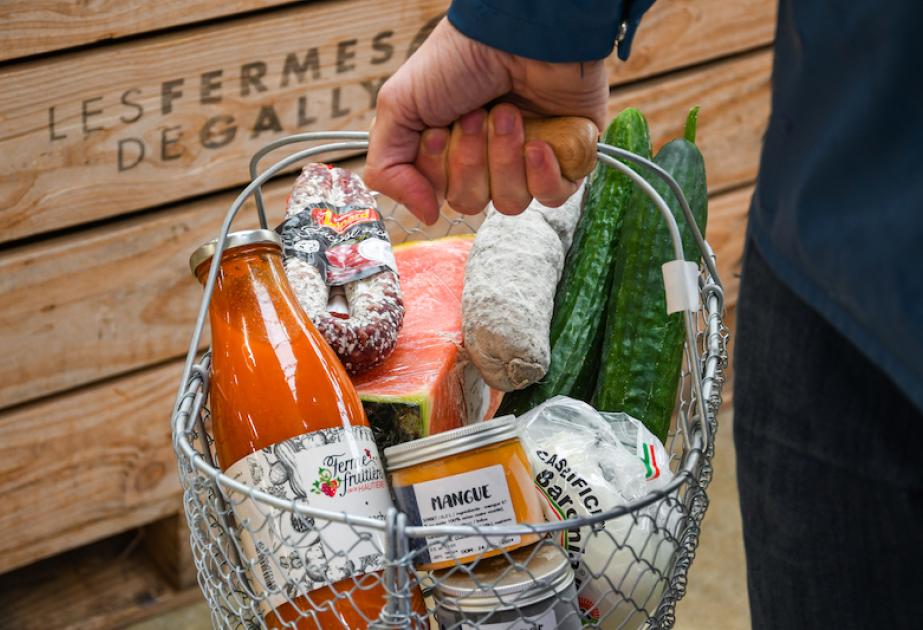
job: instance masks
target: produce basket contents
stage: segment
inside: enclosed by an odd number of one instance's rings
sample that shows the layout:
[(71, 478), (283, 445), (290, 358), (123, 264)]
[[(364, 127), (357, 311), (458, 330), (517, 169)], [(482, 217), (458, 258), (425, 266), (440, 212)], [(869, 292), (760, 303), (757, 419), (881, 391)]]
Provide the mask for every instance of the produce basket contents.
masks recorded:
[[(606, 317), (606, 306), (613, 271), (612, 260), (617, 249), (622, 222), (636, 187), (628, 175), (600, 164), (588, 187), (588, 194), (564, 265), (563, 274), (554, 294), (554, 306), (548, 338), (551, 354), (548, 372), (531, 386), (505, 396), (503, 413), (521, 414), (556, 395), (569, 396), (587, 401), (591, 400), (596, 384)], [(646, 120), (638, 110), (630, 108), (617, 115), (605, 133), (604, 142), (623, 148), (645, 158), (651, 155), (651, 144)]]
[[(625, 217), (613, 263), (612, 291), (608, 305), (599, 376), (594, 397), (595, 404), (600, 410), (625, 412), (643, 421), (661, 441), (666, 438), (673, 412), (682, 359), (685, 323), (681, 317), (669, 312), (664, 289), (664, 276), (659, 266), (650, 262), (669, 260), (673, 244), (651, 201), (639, 192), (635, 192)], [(695, 144), (697, 109), (692, 109), (687, 120), (684, 137), (669, 142), (657, 153), (654, 162), (672, 175), (688, 201), (696, 224), (678, 222), (683, 251), (689, 254), (695, 251), (694, 226), (704, 235), (707, 215), (707, 197), (704, 159)], [(664, 196), (669, 194), (666, 183), (657, 181), (653, 187)]]
[[(552, 522), (595, 515), (639, 499), (653, 491), (665, 488), (672, 479), (672, 472), (661, 464), (669, 460), (662, 445), (641, 423), (627, 415), (601, 413), (581, 401), (559, 396), (542, 404), (521, 418), (521, 433), (534, 473), (535, 483), (542, 496), (547, 519)], [(663, 501), (636, 511), (634, 519), (618, 519), (607, 524), (604, 532), (597, 531), (590, 524), (559, 532), (559, 544), (566, 552), (576, 570), (576, 583), (580, 593), (579, 605), (583, 618), (598, 623), (605, 612), (606, 627), (620, 627), (633, 617), (638, 626), (645, 619), (637, 610), (612, 595), (609, 585), (626, 579), (646, 598), (659, 596), (662, 585), (650, 567), (664, 573), (675, 550), (681, 512), (675, 503)]]
[[(615, 117), (597, 148), (599, 164), (577, 164), (548, 140), (578, 191), (558, 209), (533, 202), (521, 216), (505, 216), (489, 206), (478, 230), (459, 217), (445, 214), (435, 228), (406, 222), (404, 210), (370, 192), (355, 173), (312, 161), (298, 175), (285, 209), (269, 209), (279, 228), (269, 230), (257, 197), (263, 229), (231, 232), (231, 222), (248, 196), (281, 170), (325, 153), (366, 148), (366, 133), (309, 133), (275, 142), (255, 156), (296, 141), (338, 141), (293, 153), (257, 176), (232, 206), (218, 239), (198, 247), (189, 264), (206, 290), (173, 415), (174, 439), (199, 582), (217, 628), (433, 628), (465, 630), (671, 627), (700, 534), (726, 355), (720, 283), (704, 235), (707, 214), (704, 164), (695, 143), (696, 109), (687, 118), (684, 137), (667, 143), (653, 159), (646, 119), (630, 108)], [(548, 119), (541, 133), (587, 125)], [(210, 325), (210, 350), (198, 356), (205, 320)]]
[[(460, 524), (488, 526), (542, 521), (542, 509), (533, 485), (531, 468), (518, 436), (519, 432), (515, 418), (510, 417), (487, 421), (395, 446), (386, 449), (387, 469), (399, 508), (406, 514), (410, 525), (435, 525)], [(472, 536), (458, 538), (436, 537), (413, 541), (420, 550), (414, 555), (418, 568), (432, 570), (494, 556), (536, 542), (539, 537), (536, 533), (523, 536), (514, 535), (498, 537)]]
[[(509, 554), (508, 558), (500, 557), (483, 560), (473, 567), (464, 565), (436, 574), (435, 600), (436, 604), (435, 616), (442, 628), (462, 627), (476, 624), (479, 628), (506, 627), (556, 628), (560, 630), (578, 630), (582, 627), (581, 618), (576, 609), (577, 593), (572, 569), (566, 557), (555, 546), (538, 544)], [(485, 584), (493, 585), (490, 589), (484, 589)]]
[(372, 194), (357, 175), (347, 170), (321, 164), (309, 164), (300, 174), (289, 198), (285, 221), (279, 228), (284, 244), (285, 270), (302, 307), (351, 373), (362, 372), (382, 362), (394, 349), (404, 316), (404, 309), (395, 262), (389, 239)]
[(483, 223), (478, 230), (467, 265), (462, 303), (464, 346), (488, 384), (504, 392), (520, 389), (541, 379), (548, 369), (550, 357), (548, 334), (551, 320), (555, 290), (580, 212), (583, 186), (559, 208), (548, 208), (534, 200), (521, 215), (507, 216), (489, 206)]
[[(279, 235), (266, 229), (232, 233), (227, 240), (209, 310), (212, 335), (212, 375), (209, 395), (217, 463), (229, 477), (285, 500), (310, 500), (312, 505), (382, 519), (392, 504), (378, 450), (358, 397), (336, 355), (311, 324), (284, 278)], [(385, 588), (380, 580), (373, 581), (346, 606), (340, 606), (335, 593), (352, 588), (349, 579), (383, 570), (381, 534), (363, 536), (345, 524), (329, 523), (319, 535), (312, 519), (291, 513), (266, 513), (258, 503), (243, 498), (235, 508), (242, 556), (253, 562), (250, 584), (267, 614), (282, 620), (298, 619), (300, 607), (318, 606), (317, 621), (321, 628), (343, 620), (351, 626), (377, 614), (385, 602)], [(214, 241), (198, 248), (190, 260), (196, 274), (203, 279), (213, 261)], [(282, 540), (297, 540), (297, 552), (283, 564), (273, 563), (274, 552)]]
[(395, 350), (382, 364), (353, 378), (380, 448), (441, 432), (491, 417), (500, 403), (500, 392), (489, 388), (478, 371), (461, 350), (462, 334), (460, 308), (465, 266), (474, 239), (469, 234), (428, 241), (412, 241), (396, 246), (394, 252), (406, 309), (404, 321)]

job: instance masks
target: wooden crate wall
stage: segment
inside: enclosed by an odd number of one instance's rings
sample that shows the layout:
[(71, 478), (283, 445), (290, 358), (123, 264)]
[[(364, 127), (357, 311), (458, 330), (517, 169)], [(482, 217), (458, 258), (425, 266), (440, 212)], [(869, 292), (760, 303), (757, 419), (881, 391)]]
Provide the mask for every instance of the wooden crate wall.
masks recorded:
[[(201, 291), (185, 264), (191, 250), (215, 234), (225, 209), (246, 180), (248, 156), (270, 139), (305, 130), (367, 129), (379, 86), (420, 43), (446, 9), (447, 0), (359, 0), (288, 2), (281, 0), (134, 0), (130, 2), (61, 3), (49, 0), (11, 0), (0, 5), (0, 201), (0, 465), (0, 574), (177, 512), (179, 492), (169, 433), (169, 412)], [(699, 140), (706, 159), (711, 203), (708, 238), (717, 251), (732, 306), (748, 205), (768, 113), (774, 6), (773, 0), (676, 0), (658, 2), (642, 25), (629, 63), (610, 60), (610, 114), (630, 104), (648, 115), (656, 147), (680, 132), (688, 107), (701, 105)], [(289, 181), (268, 186), (268, 207), (278, 214)], [(245, 210), (239, 226), (254, 225), (254, 213)]]

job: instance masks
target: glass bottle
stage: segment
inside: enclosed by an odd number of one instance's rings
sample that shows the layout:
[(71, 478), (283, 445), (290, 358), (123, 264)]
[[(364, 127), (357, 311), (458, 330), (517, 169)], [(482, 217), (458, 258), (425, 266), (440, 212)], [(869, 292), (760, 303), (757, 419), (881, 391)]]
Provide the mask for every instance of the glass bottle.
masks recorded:
[[(392, 504), (381, 461), (361, 403), (343, 366), (296, 301), (283, 270), (279, 237), (270, 230), (249, 230), (228, 235), (209, 309), (212, 344), (212, 372), (209, 395), (215, 449), (220, 467), (231, 477), (286, 500), (296, 499), (322, 509), (382, 519)], [(268, 627), (307, 628), (364, 628), (378, 617), (386, 601), (382, 578), (383, 533), (301, 516), (231, 493), (244, 561), (248, 562), (251, 585), (259, 600)], [(214, 240), (196, 249), (189, 262), (195, 274), (204, 285), (215, 248)], [(412, 599), (415, 611), (425, 614), (422, 596), (416, 587)]]

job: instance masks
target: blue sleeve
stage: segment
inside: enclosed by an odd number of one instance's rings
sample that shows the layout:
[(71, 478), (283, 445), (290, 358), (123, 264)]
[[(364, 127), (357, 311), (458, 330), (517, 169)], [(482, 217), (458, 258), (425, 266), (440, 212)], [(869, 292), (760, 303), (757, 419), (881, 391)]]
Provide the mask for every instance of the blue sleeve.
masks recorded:
[(655, 0), (453, 0), (447, 18), (459, 31), (475, 40), (516, 55), (549, 62), (575, 62), (601, 59), (609, 56), (618, 39), (618, 56), (623, 60), (628, 58), (633, 37), (643, 15)]

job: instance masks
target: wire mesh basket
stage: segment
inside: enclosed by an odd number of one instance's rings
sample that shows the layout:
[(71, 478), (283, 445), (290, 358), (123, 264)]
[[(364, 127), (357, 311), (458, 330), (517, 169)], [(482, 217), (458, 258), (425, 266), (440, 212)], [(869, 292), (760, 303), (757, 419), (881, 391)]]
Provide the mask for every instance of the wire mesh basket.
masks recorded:
[[(212, 264), (170, 422), (199, 584), (209, 606), (215, 628), (332, 628), (336, 627), (490, 629), (553, 628), (672, 628), (676, 604), (683, 597), (707, 505), (717, 414), (720, 407), (728, 334), (723, 322), (723, 295), (714, 255), (696, 227), (680, 188), (663, 170), (647, 160), (605, 144), (598, 144), (598, 160), (630, 177), (655, 202), (671, 233), (676, 261), (685, 259), (676, 221), (660, 194), (623, 162), (632, 162), (664, 179), (678, 199), (700, 250), (696, 299), (684, 313), (687, 339), (674, 419), (665, 446), (673, 479), (659, 490), (589, 517), (553, 522), (497, 526), (411, 526), (406, 515), (392, 508), (380, 520), (313, 508), (308, 497), (292, 500), (272, 494), (273, 485), (247, 485), (226, 475), (217, 466), (211, 437), (208, 404), (210, 357), (198, 351), (218, 268)], [(232, 222), (247, 199), (254, 195), (262, 227), (267, 225), (260, 188), (268, 180), (301, 160), (366, 150), (368, 135), (357, 131), (291, 135), (264, 147), (251, 161), (252, 180), (231, 206), (219, 232), (215, 258), (219, 260)], [(507, 551), (437, 572), (417, 571), (421, 546), (476, 537), (486, 551), (502, 550), (499, 540), (532, 535), (540, 542), (514, 552)], [(394, 243), (476, 231), (480, 219), (444, 211), (435, 226), (420, 225), (405, 208), (391, 202), (380, 209)], [(322, 143), (289, 155), (257, 175), (258, 161), (272, 151), (295, 142)], [(284, 519), (297, 536), (271, 538), (274, 544), (254, 550), (255, 532), (274, 529)], [(364, 550), (360, 566), (327, 543), (345, 535)], [(383, 587), (385, 597), (370, 609), (368, 598)], [(567, 532), (586, 542), (576, 551)], [(279, 570), (301, 579), (278, 580)]]

